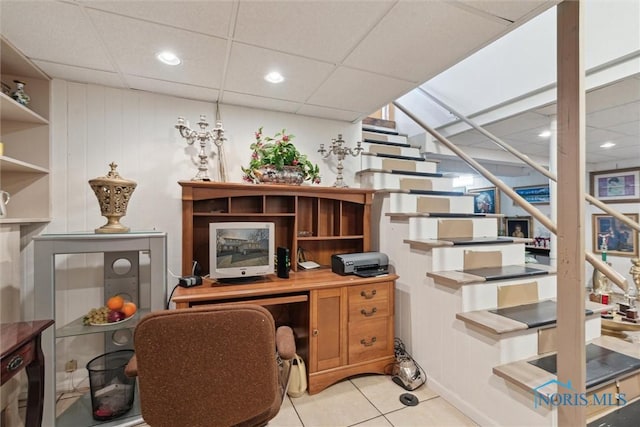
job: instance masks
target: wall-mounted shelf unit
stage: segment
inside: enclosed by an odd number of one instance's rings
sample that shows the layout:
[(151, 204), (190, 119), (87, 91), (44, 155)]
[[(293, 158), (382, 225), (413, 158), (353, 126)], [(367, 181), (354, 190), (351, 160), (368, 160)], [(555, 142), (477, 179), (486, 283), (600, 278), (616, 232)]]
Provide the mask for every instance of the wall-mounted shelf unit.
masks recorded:
[(291, 249), (291, 269), (297, 272), (297, 250), (303, 249), (308, 260), (312, 260), (322, 265), (330, 265), (331, 255), (337, 253), (365, 252), (370, 250), (370, 212), (374, 190), (326, 187), (228, 183), (181, 181), (183, 206), (183, 245), (182, 274), (191, 274), (193, 260), (200, 264), (204, 274), (209, 273), (209, 222), (266, 221), (275, 223), (276, 245)]
[(49, 111), (50, 86), (49, 77), (37, 68), (6, 40), (3, 37), (0, 41), (0, 77), (2, 82), (15, 89), (14, 79), (25, 83), (25, 91), (31, 98), (31, 102), (26, 106), (21, 105), (4, 93), (0, 93), (0, 141), (4, 146), (4, 152), (0, 159), (0, 189), (11, 193), (11, 199), (7, 207), (7, 216), (0, 219), (0, 223), (15, 223), (24, 224), (50, 221), (51, 214), (50, 185), (50, 146)]

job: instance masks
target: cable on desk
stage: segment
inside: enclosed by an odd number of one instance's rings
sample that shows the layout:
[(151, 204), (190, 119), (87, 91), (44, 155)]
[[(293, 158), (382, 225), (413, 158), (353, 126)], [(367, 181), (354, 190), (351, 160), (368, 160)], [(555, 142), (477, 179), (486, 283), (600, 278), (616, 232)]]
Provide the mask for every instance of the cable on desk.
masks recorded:
[(168, 310), (169, 308), (172, 296), (174, 293), (176, 289), (179, 285), (177, 283), (172, 290), (170, 294), (167, 302), (166, 303), (166, 309)]

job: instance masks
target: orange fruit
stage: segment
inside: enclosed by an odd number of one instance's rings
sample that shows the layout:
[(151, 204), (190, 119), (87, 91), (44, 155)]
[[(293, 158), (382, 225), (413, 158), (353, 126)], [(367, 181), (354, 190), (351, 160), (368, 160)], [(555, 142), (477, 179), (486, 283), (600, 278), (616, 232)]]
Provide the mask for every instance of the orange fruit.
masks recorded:
[(124, 300), (121, 296), (113, 296), (107, 300), (107, 307), (112, 311), (119, 311), (121, 310), (123, 306), (125, 301)]
[(135, 303), (127, 301), (123, 305), (123, 306), (120, 311), (124, 314), (126, 318), (127, 318), (135, 314), (137, 310), (137, 307)]

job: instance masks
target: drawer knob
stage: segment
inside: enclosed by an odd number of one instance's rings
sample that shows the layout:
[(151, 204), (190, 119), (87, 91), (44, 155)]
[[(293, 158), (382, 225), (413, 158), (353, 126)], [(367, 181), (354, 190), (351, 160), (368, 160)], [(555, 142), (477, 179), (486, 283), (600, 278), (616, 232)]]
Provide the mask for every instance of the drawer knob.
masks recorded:
[(10, 372), (14, 371), (20, 368), (24, 362), (24, 360), (22, 356), (21, 355), (17, 355), (8, 362), (7, 366), (7, 370)]
[(361, 339), (360, 343), (364, 346), (367, 347), (369, 347), (373, 345), (377, 340), (375, 336), (373, 337), (372, 337), (370, 341), (367, 342), (365, 339)]
[(312, 336), (318, 336), (318, 332), (319, 333), (317, 329), (314, 329), (312, 332)]
[(368, 293), (365, 291), (361, 291), (361, 296), (365, 298), (365, 299), (369, 299), (373, 298), (376, 294), (377, 293), (375, 289), (374, 289), (369, 293)]
[(373, 315), (377, 312), (377, 308), (375, 307), (374, 307), (370, 310), (372, 311), (367, 312), (365, 308), (361, 309), (361, 314), (365, 316), (365, 317), (369, 317)]

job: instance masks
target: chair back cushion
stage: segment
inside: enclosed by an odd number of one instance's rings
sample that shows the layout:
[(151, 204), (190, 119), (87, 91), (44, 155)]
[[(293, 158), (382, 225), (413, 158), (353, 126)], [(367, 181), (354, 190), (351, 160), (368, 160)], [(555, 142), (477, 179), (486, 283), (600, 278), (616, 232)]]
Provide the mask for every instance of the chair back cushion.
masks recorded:
[(281, 402), (275, 345), (275, 326), (273, 318), (267, 310), (257, 305), (239, 304), (165, 311), (152, 313), (143, 318), (136, 328), (134, 338), (137, 362), (142, 416), (151, 427), (259, 425), (264, 424), (277, 413)]

